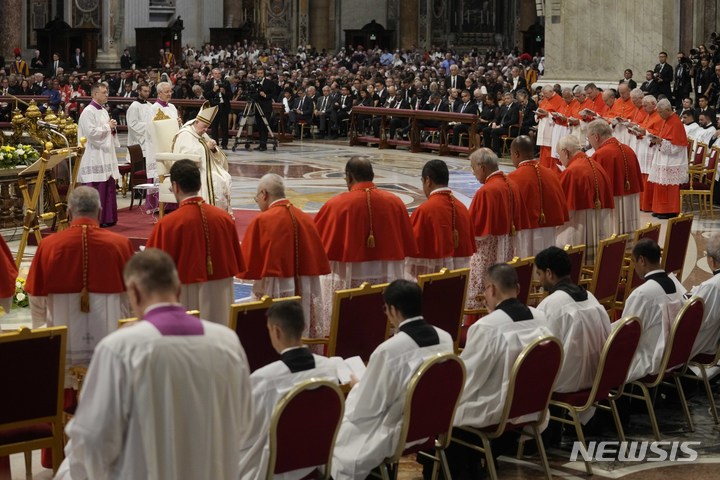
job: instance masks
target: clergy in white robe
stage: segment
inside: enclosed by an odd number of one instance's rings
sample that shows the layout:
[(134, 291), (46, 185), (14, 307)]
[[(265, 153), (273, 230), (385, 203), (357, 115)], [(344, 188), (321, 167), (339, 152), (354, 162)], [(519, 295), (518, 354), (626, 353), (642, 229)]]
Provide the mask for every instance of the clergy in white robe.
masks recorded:
[[(157, 101), (151, 105), (146, 120), (146, 126), (155, 119), (167, 119), (165, 118), (175, 119), (180, 125), (181, 121), (176, 108), (173, 104), (168, 103), (172, 96), (172, 85), (166, 82), (159, 82), (156, 88), (157, 92)], [(155, 134), (154, 129), (148, 128), (146, 132), (146, 147), (145, 151), (146, 159), (146, 175), (148, 179), (155, 179), (157, 174), (155, 154), (162, 150), (158, 150), (158, 145), (159, 139), (155, 139)]]
[(126, 112), (126, 119), (128, 130), (127, 145), (140, 145), (145, 156), (147, 156), (146, 136), (147, 128), (147, 123), (151, 116), (152, 105), (146, 101), (149, 97), (150, 89), (146, 84), (142, 84), (137, 90), (138, 94), (137, 100), (131, 103)]
[(393, 453), (398, 444), (408, 383), (419, 366), (432, 355), (453, 352), (452, 337), (446, 332), (427, 324), (421, 315), (421, 292), (417, 284), (404, 280), (396, 280), (389, 285), (384, 293), (388, 319), (398, 330), (396, 335), (382, 343), (372, 354), (362, 378), (351, 390), (346, 400), (344, 418), (337, 437), (333, 458), (332, 475), (334, 479), (363, 479), (386, 458)]
[(590, 388), (597, 372), (600, 356), (606, 340), (610, 332), (610, 319), (605, 309), (591, 293), (570, 281), (571, 264), (568, 254), (558, 247), (551, 247), (536, 255), (535, 263), (542, 287), (550, 293), (538, 304), (538, 309), (546, 315), (548, 327), (554, 336), (562, 342), (564, 354), (562, 368), (552, 391), (558, 392), (574, 392)]
[(217, 107), (212, 107), (200, 111), (195, 119), (186, 123), (174, 137), (172, 149), (173, 153), (198, 155), (205, 160), (199, 164), (202, 184), (200, 194), (205, 201), (232, 214), (231, 197), (232, 178), (228, 170), (228, 161), (222, 150), (217, 147), (217, 143), (206, 134), (217, 112)]
[(703, 127), (698, 124), (697, 121), (694, 110), (690, 109), (691, 110), (684, 111), (681, 117), (686, 133), (688, 140), (693, 142), (694, 146), (696, 141), (696, 136), (703, 131)]
[(714, 275), (695, 287), (690, 291), (690, 295), (702, 298), (704, 302), (704, 312), (703, 321), (692, 350), (691, 357), (701, 353), (713, 355), (717, 351), (720, 341), (720, 233), (713, 233), (705, 242), (708, 263)]
[[(240, 450), (240, 478), (244, 480), (254, 480), (266, 477), (270, 455), (269, 442), (269, 430), (275, 406), (287, 392), (300, 383), (312, 379), (321, 379), (337, 382), (337, 373), (332, 361), (326, 357), (312, 354), (308, 348), (302, 345), (301, 339), (305, 324), (303, 309), (300, 303), (292, 301), (274, 303), (268, 310), (268, 330), (272, 344), (281, 356), (281, 360), (276, 361), (257, 370), (250, 375), (255, 410), (250, 431), (252, 432)], [(274, 480), (300, 480), (312, 472), (313, 467), (274, 475)]]
[(642, 239), (633, 247), (632, 256), (636, 274), (645, 279), (645, 283), (636, 288), (627, 299), (622, 315), (623, 317), (638, 316), (642, 326), (642, 335), (626, 380), (633, 381), (658, 372), (665, 350), (671, 326), (683, 305), (685, 289), (673, 274), (669, 276), (660, 266), (660, 247), (652, 239)]
[(91, 89), (93, 101), (83, 111), (78, 121), (78, 139), (85, 137), (87, 142), (78, 173), (77, 182), (93, 187), (100, 193), (101, 211), (100, 224), (110, 226), (117, 222), (116, 180), (121, 178), (119, 171), (115, 148), (120, 146), (116, 130), (117, 122), (111, 119), (108, 113), (102, 106), (107, 102), (108, 90), (104, 84), (96, 83)]
[[(694, 147), (694, 152), (697, 151), (698, 144), (703, 143), (707, 148), (715, 139), (717, 134), (717, 130), (714, 125), (715, 119), (709, 113), (704, 112), (699, 115), (698, 123), (701, 128), (699, 131), (695, 132), (694, 139), (695, 140)], [(694, 154), (690, 161), (694, 162)], [(687, 132), (687, 124), (686, 127), (686, 134)]]
[(204, 479), (235, 480), (239, 478), (239, 450), (249, 432), (254, 412), (247, 359), (236, 334), (226, 327), (201, 320), (185, 313), (185, 307), (177, 303), (179, 280), (171, 258), (159, 250), (149, 249), (134, 256), (128, 263), (124, 276), (134, 312), (144, 320), (108, 336), (98, 345), (84, 384), (80, 404), (66, 430), (70, 440), (66, 447), (66, 457), (57, 474), (57, 479)]

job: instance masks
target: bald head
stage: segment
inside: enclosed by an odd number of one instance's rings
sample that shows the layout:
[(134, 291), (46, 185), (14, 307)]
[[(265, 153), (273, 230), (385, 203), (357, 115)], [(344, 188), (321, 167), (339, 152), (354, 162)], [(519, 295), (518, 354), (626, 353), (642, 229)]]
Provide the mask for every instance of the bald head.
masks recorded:
[(369, 157), (353, 156), (348, 161), (345, 168), (346, 178), (348, 182), (348, 187), (355, 183), (362, 182), (371, 182), (374, 178), (374, 172)]
[(283, 177), (273, 173), (269, 173), (260, 178), (258, 185), (258, 190), (263, 190), (267, 192), (269, 199), (271, 203), (277, 200), (285, 198), (285, 189)]
[(612, 107), (616, 99), (615, 94), (615, 92), (611, 89), (607, 89), (602, 92), (602, 98), (604, 102), (608, 107)]
[(514, 165), (517, 167), (520, 162), (534, 158), (534, 144), (528, 135), (522, 135), (517, 137), (512, 141), (510, 149)]
[(630, 96), (630, 90), (629, 86), (625, 83), (621, 83), (618, 87), (618, 92), (620, 96), (623, 100), (627, 100)]

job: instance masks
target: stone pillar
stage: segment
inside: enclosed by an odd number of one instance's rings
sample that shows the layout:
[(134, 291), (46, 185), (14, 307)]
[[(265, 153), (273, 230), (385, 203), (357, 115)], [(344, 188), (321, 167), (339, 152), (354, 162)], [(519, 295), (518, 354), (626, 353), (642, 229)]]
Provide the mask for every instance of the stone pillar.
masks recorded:
[(223, 0), (223, 26), (227, 28), (239, 27), (243, 20), (243, 11), (244, 5), (242, 0)]
[(303, 46), (303, 47), (309, 43), (309, 0), (299, 0), (298, 5), (298, 12), (297, 19), (298, 17), (297, 34), (297, 42), (295, 46)]
[(645, 71), (653, 68), (657, 61), (657, 54), (664, 49), (672, 57), (679, 47), (678, 3), (674, 0), (638, 0), (631, 2), (619, 2), (612, 0), (596, 0), (592, 8), (587, 8), (586, 2), (559, 1), (559, 9), (551, 13), (546, 10), (545, 33), (545, 75), (542, 82), (569, 82), (582, 83), (582, 81), (611, 82), (616, 86), (625, 68), (631, 68), (636, 74), (633, 79), (641, 83)]
[(5, 61), (9, 64), (14, 60), (13, 50), (17, 47), (23, 49), (22, 34), (22, 0), (4, 0), (0, 17), (0, 55), (5, 57)]
[(101, 34), (101, 42), (98, 46), (98, 51), (96, 61), (96, 69), (110, 69), (119, 67), (121, 51), (118, 45), (122, 37), (124, 21), (124, 0), (102, 0), (101, 21), (102, 19)]
[(418, 0), (401, 0), (400, 7), (400, 20), (398, 23), (400, 43), (399, 44), (399, 48), (404, 49), (408, 49), (418, 44), (418, 30), (419, 8), (419, 4)]
[(309, 43), (319, 51), (325, 48), (332, 48), (334, 45), (334, 41), (331, 41), (330, 34), (334, 25), (331, 21), (330, 16), (334, 17), (334, 5), (332, 5), (333, 11), (330, 11), (330, 0), (311, 0), (309, 11)]

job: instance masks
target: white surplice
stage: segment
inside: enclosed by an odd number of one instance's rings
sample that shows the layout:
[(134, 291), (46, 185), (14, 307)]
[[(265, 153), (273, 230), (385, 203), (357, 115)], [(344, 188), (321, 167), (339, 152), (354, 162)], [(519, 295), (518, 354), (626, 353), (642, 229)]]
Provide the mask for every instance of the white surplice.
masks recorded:
[(569, 210), (569, 221), (561, 226), (557, 227), (556, 242), (556, 246), (562, 248), (567, 245), (586, 245), (585, 264), (593, 264), (600, 241), (610, 237), (615, 230), (613, 222), (614, 216), (614, 209), (584, 209), (582, 210)]
[(534, 256), (541, 251), (551, 246), (555, 246), (558, 227), (545, 227), (530, 229), (519, 230), (516, 235), (515, 246), (515, 256), (522, 258)]
[[(656, 281), (650, 279), (636, 288), (628, 298), (622, 313), (622, 317), (635, 316), (639, 317), (642, 327), (642, 334), (627, 378), (630, 382), (658, 372), (662, 358), (664, 354), (671, 325), (684, 303), (683, 296), (686, 290), (677, 279), (674, 274), (669, 274), (675, 284), (676, 292), (668, 295)], [(620, 323), (615, 322), (613, 328)]]
[[(300, 276), (300, 293), (302, 306), (306, 321), (306, 326), (302, 337), (317, 338), (322, 338), (329, 335), (330, 325), (330, 318), (323, 317), (323, 301), (321, 281), (321, 276)], [(258, 301), (265, 295), (275, 298), (283, 298), (296, 296), (295, 277), (265, 277), (261, 279), (253, 281), (252, 294), (249, 301)]]
[[(153, 136), (154, 132), (152, 128), (147, 128), (145, 138), (146, 172), (147, 179), (155, 179), (157, 175), (156, 166), (156, 160), (155, 156), (157, 152), (157, 148)], [(164, 106), (158, 102), (154, 102), (150, 107), (145, 122), (148, 127), (159, 111), (168, 117), (177, 121), (178, 117), (177, 108), (171, 104)]]
[[(708, 147), (717, 131), (713, 125), (709, 125), (709, 126), (702, 128), (695, 134), (694, 138), (696, 143), (694, 145), (694, 149), (696, 149), (698, 143), (703, 143)], [(694, 153), (691, 160), (694, 163)]]
[(233, 277), (181, 285), (181, 289), (180, 302), (189, 310), (199, 310), (204, 318), (209, 321), (223, 325), (228, 325), (231, 310), (230, 306), (234, 301), (234, 281)]
[(565, 291), (557, 290), (541, 301), (537, 308), (547, 316), (548, 327), (554, 336), (560, 340), (563, 346), (564, 354), (563, 365), (554, 387), (553, 392), (574, 392), (592, 387), (597, 371), (600, 355), (611, 329), (611, 324), (607, 312), (591, 293), (587, 291), (588, 297), (585, 301), (576, 301)]
[(703, 321), (692, 350), (691, 357), (700, 353), (715, 354), (718, 348), (720, 341), (720, 275), (716, 273), (711, 278), (696, 286), (690, 291), (691, 295), (701, 297), (704, 302), (704, 312)]
[[(318, 379), (337, 381), (337, 374), (331, 359), (318, 355), (313, 355), (315, 362), (315, 368), (308, 370), (292, 373), (283, 361), (276, 361), (253, 372), (251, 376), (253, 399), (256, 413), (253, 417), (251, 429), (252, 435), (248, 437), (240, 452), (240, 480), (253, 480), (265, 478), (270, 454), (269, 445), (269, 431), (272, 414), (276, 405), (285, 393), (305, 380)], [(311, 473), (314, 468), (307, 468), (273, 476), (274, 480), (299, 480)]]
[(235, 480), (239, 478), (239, 452), (248, 434), (254, 411), (247, 359), (236, 334), (225, 327), (203, 321), (203, 335), (163, 336), (150, 322), (142, 321), (130, 327), (124, 328), (107, 337), (98, 345), (84, 384), (76, 414), (66, 428), (70, 441), (65, 448), (66, 456), (56, 478), (78, 480), (150, 479), (157, 480), (196, 479)]
[(109, 125), (110, 117), (104, 108), (96, 109), (92, 103), (84, 109), (78, 121), (77, 138), (85, 137), (87, 141), (84, 153), (81, 162), (77, 180), (78, 183), (106, 182), (110, 178), (120, 179), (115, 148), (120, 146), (117, 135), (113, 135)]
[(470, 276), (468, 284), (468, 291), (466, 297), (466, 307), (470, 309), (475, 309), (486, 306), (478, 299), (485, 293), (485, 286), (484, 282), (487, 270), (492, 265), (496, 263), (504, 263), (512, 260), (515, 253), (514, 236), (506, 235), (487, 235), (480, 237), (475, 237), (476, 250), (470, 260)]
[(332, 464), (332, 475), (335, 480), (363, 479), (388, 456), (393, 453), (399, 439), (402, 419), (408, 384), (413, 374), (422, 363), (431, 356), (440, 353), (453, 353), (453, 344), (451, 336), (445, 331), (435, 328), (440, 340), (438, 345), (419, 347), (407, 333), (399, 332), (393, 337), (382, 343), (372, 354), (362, 379), (350, 392), (346, 400), (344, 418), (337, 437)]
[(132, 316), (126, 292), (112, 294), (89, 293), (90, 312), (84, 312), (80, 310), (80, 293), (60, 294), (50, 294), (46, 296), (30, 296), (30, 303), (33, 328), (39, 328), (45, 325), (49, 326), (68, 326), (68, 337), (66, 351), (66, 365), (65, 388), (75, 388), (73, 376), (68, 373), (72, 366), (88, 366), (98, 343), (109, 334), (118, 329), (118, 320)]
[(150, 117), (150, 113), (152, 105), (148, 102), (142, 103), (138, 101), (134, 101), (128, 108), (126, 114), (126, 121), (128, 129), (127, 145), (140, 145), (143, 151), (143, 155), (147, 155), (146, 137), (147, 127), (147, 122)]
[(640, 205), (640, 192), (628, 195), (614, 196), (615, 208), (613, 211), (613, 221), (612, 223), (613, 229), (611, 233), (624, 234), (629, 234), (631, 241), (635, 232), (639, 227), (640, 217), (639, 219)]
[[(538, 338), (551, 335), (544, 314), (530, 306), (534, 319), (514, 322), (508, 314), (501, 310), (496, 310), (480, 319), (469, 328), (465, 347), (460, 356), (466, 365), (466, 376), (465, 387), (453, 421), (456, 426), (484, 427), (494, 425), (500, 421), (509, 386), (510, 375), (514, 362), (525, 347)], [(534, 415), (533, 418), (513, 419), (517, 422), (532, 420), (538, 417)]]

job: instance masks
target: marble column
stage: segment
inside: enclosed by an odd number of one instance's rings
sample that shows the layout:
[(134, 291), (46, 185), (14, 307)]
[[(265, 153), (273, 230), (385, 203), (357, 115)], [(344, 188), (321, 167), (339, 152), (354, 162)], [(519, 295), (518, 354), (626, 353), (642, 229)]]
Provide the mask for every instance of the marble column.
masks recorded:
[(306, 46), (309, 42), (309, 0), (299, 0), (298, 5), (298, 14), (297, 37), (296, 35), (297, 43), (293, 46)]
[(243, 21), (243, 11), (244, 5), (242, 0), (223, 0), (223, 26), (232, 28), (240, 26)]
[(124, 0), (102, 0), (102, 7), (101, 16), (102, 24), (101, 29), (103, 33), (101, 43), (98, 47), (96, 62), (96, 69), (110, 69), (119, 67), (121, 50), (119, 48), (119, 42), (122, 36), (122, 32), (124, 23)]
[(418, 29), (419, 7), (419, 2), (416, 0), (401, 0), (400, 7), (400, 20), (398, 23), (400, 43), (399, 44), (399, 48), (404, 49), (408, 49), (418, 45)]
[(13, 50), (17, 47), (23, 49), (22, 32), (22, 0), (3, 0), (2, 5), (2, 12), (0, 15), (0, 55), (5, 57), (5, 61), (9, 64), (14, 59)]
[(335, 42), (330, 39), (331, 30), (334, 26), (329, 17), (334, 16), (334, 4), (332, 4), (332, 16), (330, 10), (331, 4), (330, 0), (311, 0), (309, 4), (309, 43), (319, 51), (325, 48), (332, 48)]

